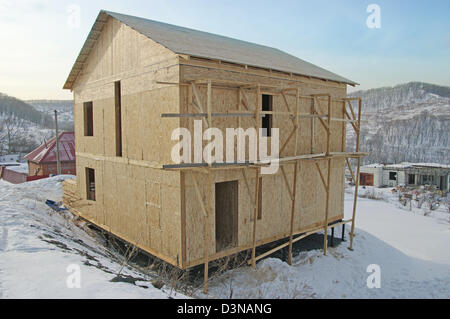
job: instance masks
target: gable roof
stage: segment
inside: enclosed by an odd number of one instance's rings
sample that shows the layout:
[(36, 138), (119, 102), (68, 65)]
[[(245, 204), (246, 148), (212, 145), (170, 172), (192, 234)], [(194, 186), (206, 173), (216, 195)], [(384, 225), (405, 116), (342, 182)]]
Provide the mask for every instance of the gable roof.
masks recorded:
[(114, 18), (145, 36), (151, 39), (177, 54), (183, 54), (201, 58), (214, 59), (234, 63), (286, 72), (353, 85), (357, 85), (357, 83), (317, 66), (275, 48), (256, 44), (210, 33), (195, 30), (138, 17), (101, 10), (64, 86), (64, 89), (71, 89), (88, 56), (100, 34), (103, 27), (109, 17)]
[[(23, 157), (27, 160), (36, 163), (45, 163), (56, 162), (56, 138), (54, 137), (48, 141), (49, 142), (44, 143), (34, 150), (28, 154)], [(75, 140), (73, 132), (63, 132), (59, 134), (59, 147), (60, 161), (75, 161)]]

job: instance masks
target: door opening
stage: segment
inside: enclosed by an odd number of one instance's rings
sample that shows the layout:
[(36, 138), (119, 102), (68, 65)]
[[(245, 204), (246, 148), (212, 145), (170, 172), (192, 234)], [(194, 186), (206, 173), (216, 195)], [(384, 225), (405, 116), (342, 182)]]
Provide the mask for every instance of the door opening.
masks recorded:
[(227, 182), (215, 183), (215, 213), (216, 247), (217, 252), (230, 248), (236, 247), (238, 242), (238, 181), (231, 181)]

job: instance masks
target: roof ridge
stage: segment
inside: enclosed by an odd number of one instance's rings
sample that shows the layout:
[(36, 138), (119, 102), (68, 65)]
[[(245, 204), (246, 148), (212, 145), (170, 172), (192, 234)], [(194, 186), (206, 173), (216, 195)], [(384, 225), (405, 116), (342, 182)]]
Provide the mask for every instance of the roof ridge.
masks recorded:
[(107, 20), (113, 18), (138, 33), (152, 40), (175, 54), (183, 54), (195, 57), (217, 60), (287, 73), (352, 85), (359, 84), (330, 71), (277, 48), (217, 34), (140, 17), (106, 10), (101, 10), (90, 32), (64, 85), (64, 89), (72, 89), (75, 82), (100, 35)]

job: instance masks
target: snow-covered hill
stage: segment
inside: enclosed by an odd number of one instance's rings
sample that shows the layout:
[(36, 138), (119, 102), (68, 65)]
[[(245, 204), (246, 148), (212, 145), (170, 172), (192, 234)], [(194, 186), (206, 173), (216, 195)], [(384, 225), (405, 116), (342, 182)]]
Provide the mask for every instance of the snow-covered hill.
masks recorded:
[(74, 118), (73, 115), (73, 100), (29, 100), (25, 102), (30, 104), (37, 110), (46, 114), (47, 114), (53, 118), (54, 114), (54, 110), (58, 110), (58, 119), (63, 122), (68, 122), (73, 123)]
[(54, 123), (54, 110), (58, 111), (58, 122), (60, 131), (73, 131), (73, 101), (44, 100), (38, 100), (24, 101), (0, 93), (0, 154), (5, 153), (17, 153), (26, 154), (47, 140), (55, 136)]
[[(450, 87), (439, 86), (425, 83), (413, 82), (392, 87), (388, 87), (355, 92), (349, 95), (363, 98), (362, 119), (366, 121), (362, 124), (361, 135), (361, 150), (371, 152), (370, 156), (364, 158), (364, 163), (396, 163), (405, 161), (414, 162), (434, 162), (450, 164)], [(353, 145), (354, 137), (353, 131), (349, 127), (348, 131), (349, 145)]]

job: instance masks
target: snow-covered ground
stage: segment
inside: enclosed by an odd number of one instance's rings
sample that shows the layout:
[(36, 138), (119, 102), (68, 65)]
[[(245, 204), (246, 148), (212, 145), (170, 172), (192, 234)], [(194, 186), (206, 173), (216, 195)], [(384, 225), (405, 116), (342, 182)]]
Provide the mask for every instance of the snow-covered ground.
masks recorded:
[[(395, 197), (386, 190), (381, 190), (384, 200), (360, 198), (358, 202), (357, 228), (353, 251), (347, 250), (348, 242), (329, 248), (327, 257), (319, 250), (304, 251), (294, 258), (292, 267), (278, 258), (267, 258), (258, 263), (255, 271), (247, 266), (232, 270), (212, 279), (208, 297), (198, 292), (194, 297), (209, 298), (326, 298), (450, 298), (450, 223), (445, 211), (425, 216), (416, 210), (410, 211), (396, 202)], [(0, 181), (0, 298), (149, 298), (186, 297), (165, 286), (159, 290), (151, 284), (155, 274), (146, 274), (131, 268), (125, 268), (121, 273), (138, 279), (134, 284), (122, 282), (112, 282), (121, 267), (120, 259), (107, 248), (101, 238), (79, 221), (73, 220), (70, 214), (61, 214), (53, 211), (44, 204), (45, 199), (61, 200), (61, 181), (70, 176), (62, 176), (16, 185)], [(367, 279), (371, 273), (367, 272), (367, 267), (374, 264), (379, 265), (381, 287), (368, 289)], [(81, 288), (68, 288), (66, 282), (72, 273), (66, 271), (71, 264), (80, 267)], [(345, 216), (349, 219), (352, 209), (352, 195), (349, 189), (345, 199)], [(340, 236), (340, 226), (335, 235)]]
[[(61, 200), (62, 192), (62, 181), (73, 176), (59, 176), (16, 185), (0, 180), (0, 298), (154, 298), (183, 297), (182, 295), (154, 287), (151, 282), (153, 278), (132, 269), (124, 268), (121, 274), (136, 279), (135, 284), (113, 281), (122, 266), (121, 262), (110, 250), (106, 249), (101, 238), (82, 223), (73, 221), (70, 214), (56, 213), (45, 204), (45, 199)], [(68, 288), (67, 280), (72, 286), (77, 283), (76, 272), (79, 268), (80, 288)]]

